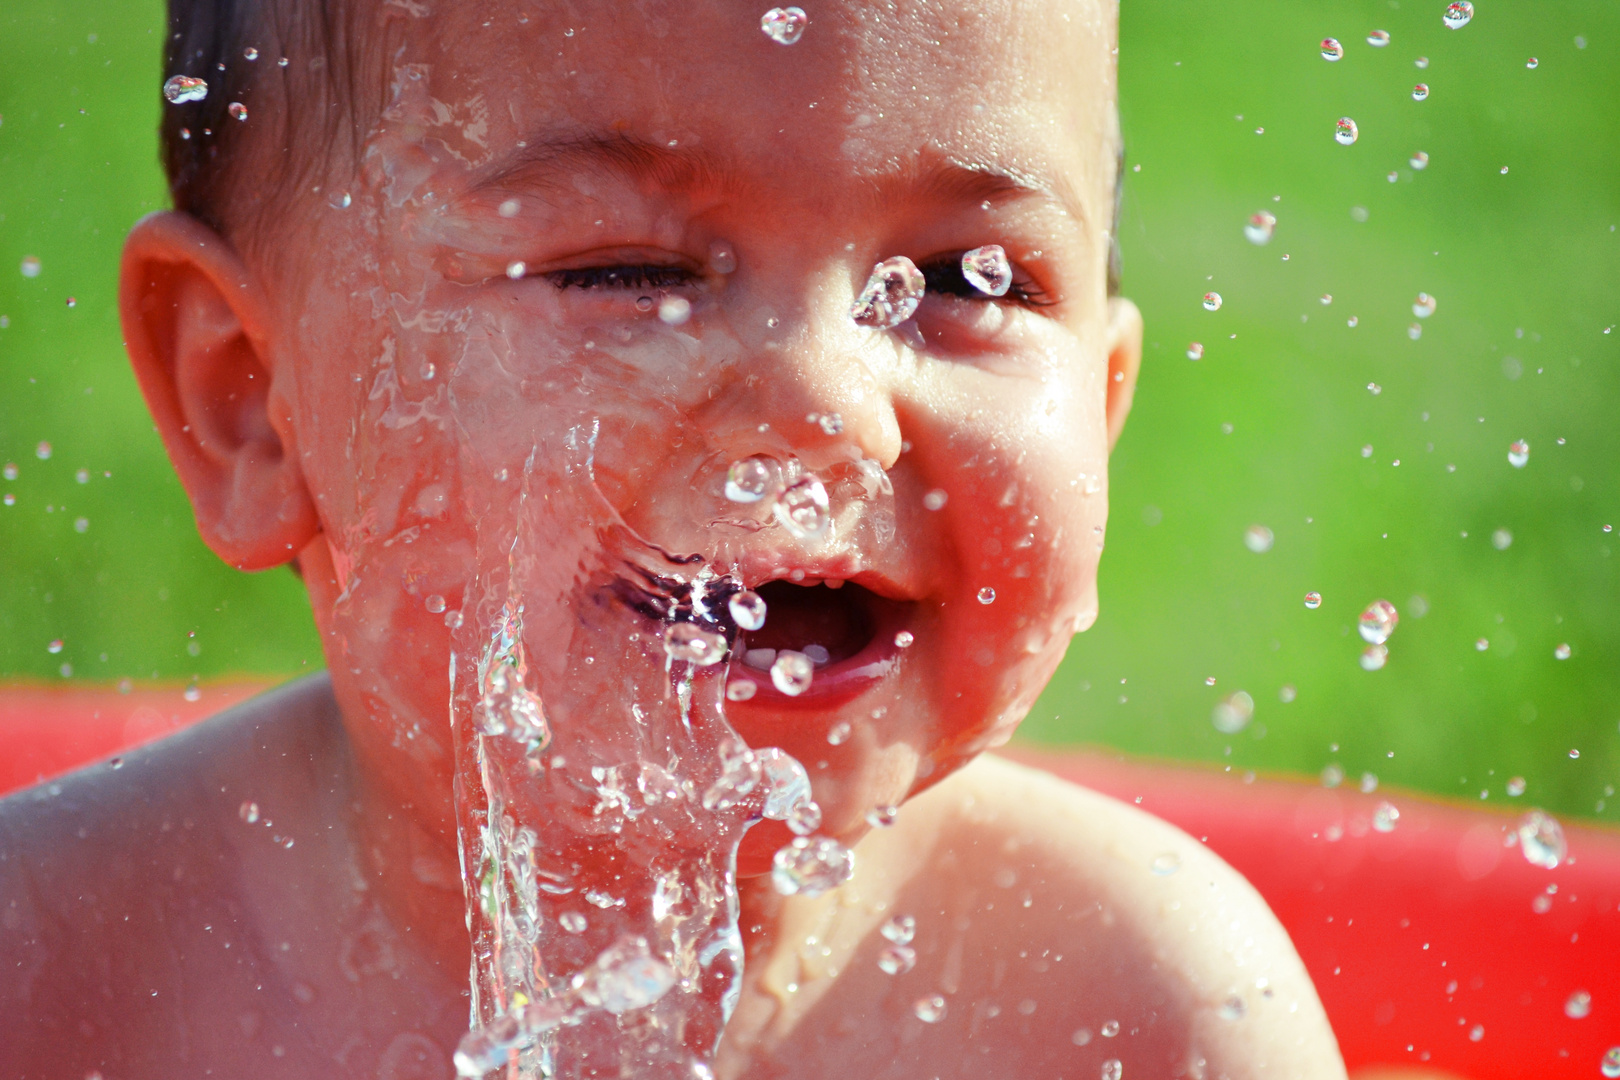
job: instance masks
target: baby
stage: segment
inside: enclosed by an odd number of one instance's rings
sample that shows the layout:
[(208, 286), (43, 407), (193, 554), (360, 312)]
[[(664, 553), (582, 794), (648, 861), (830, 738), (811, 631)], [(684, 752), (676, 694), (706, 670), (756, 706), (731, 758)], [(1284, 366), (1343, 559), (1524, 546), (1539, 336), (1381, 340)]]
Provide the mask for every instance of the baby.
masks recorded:
[[(769, 13), (728, 1), (172, 0), (163, 139), (177, 209), (139, 222), (125, 247), (121, 300), (126, 339), (141, 388), (212, 550), (246, 571), (293, 563), (307, 586), (330, 669), (152, 747), (0, 803), (0, 1072), (8, 1077), (443, 1077), (533, 1055), (608, 1012), (625, 1048), (669, 1039), (692, 1053), (688, 1077), (1341, 1077), (1344, 1071), (1319, 1000), (1285, 933), (1250, 886), (1194, 840), (1138, 810), (993, 758), (1096, 609), (1109, 451), (1128, 413), (1141, 350), (1140, 315), (1112, 290), (1117, 170), (1116, 11), (1106, 0), (870, 4), (845, 0)], [(627, 937), (640, 982), (609, 984), (596, 928), (643, 917), (633, 882), (657, 879), (648, 927), (685, 903), (714, 948)], [(563, 1073), (673, 1076), (596, 1049)], [(481, 1033), (509, 1012), (530, 1027), (458, 1055), (470, 1016)], [(542, 1023), (542, 984), (584, 1010)]]

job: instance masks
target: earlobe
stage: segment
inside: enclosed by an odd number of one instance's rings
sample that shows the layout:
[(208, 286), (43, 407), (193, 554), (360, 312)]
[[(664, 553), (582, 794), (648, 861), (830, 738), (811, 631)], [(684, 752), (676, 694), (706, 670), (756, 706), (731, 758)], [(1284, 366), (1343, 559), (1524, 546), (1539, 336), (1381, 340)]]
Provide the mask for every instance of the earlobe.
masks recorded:
[(317, 517), (293, 451), (294, 430), (283, 382), (270, 362), (269, 328), (262, 295), (241, 259), (221, 236), (186, 214), (160, 212), (139, 222), (125, 242), (120, 279), (120, 318), (135, 375), (169, 455), (190, 498), (203, 540), (225, 561), (248, 571), (289, 562), (318, 530)]
[(1132, 403), (1142, 356), (1143, 321), (1139, 310), (1131, 300), (1116, 296), (1109, 299), (1109, 324), (1106, 408), (1109, 447), (1111, 451), (1122, 431)]

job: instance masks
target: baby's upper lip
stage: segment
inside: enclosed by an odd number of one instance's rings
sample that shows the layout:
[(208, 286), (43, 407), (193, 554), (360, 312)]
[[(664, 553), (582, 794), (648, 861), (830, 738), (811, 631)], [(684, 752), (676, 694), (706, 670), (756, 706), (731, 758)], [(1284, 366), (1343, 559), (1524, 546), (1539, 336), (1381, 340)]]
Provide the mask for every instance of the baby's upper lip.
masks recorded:
[(887, 599), (899, 601), (911, 601), (919, 598), (922, 591), (899, 576), (871, 565), (858, 553), (841, 553), (823, 558), (807, 557), (799, 553), (752, 552), (739, 559), (734, 572), (746, 587), (756, 589), (770, 581), (783, 580), (798, 583), (814, 583), (831, 579), (855, 584)]

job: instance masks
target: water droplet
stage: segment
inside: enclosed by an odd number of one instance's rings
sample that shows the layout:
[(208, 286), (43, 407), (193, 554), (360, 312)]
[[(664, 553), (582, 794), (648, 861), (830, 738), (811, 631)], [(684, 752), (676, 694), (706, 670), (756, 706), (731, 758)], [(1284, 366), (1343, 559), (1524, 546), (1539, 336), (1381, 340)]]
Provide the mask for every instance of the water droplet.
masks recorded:
[(50, 641), (47, 646), (48, 653), (53, 655), (58, 654), (63, 651), (64, 645), (63, 640), (58, 638)]
[(767, 605), (763, 598), (751, 590), (743, 589), (728, 599), (728, 609), (732, 618), (739, 628), (746, 631), (756, 631), (764, 626), (767, 615)]
[(1304, 606), (1308, 609), (1314, 610), (1320, 607), (1322, 602), (1322, 598), (1320, 593), (1315, 591), (1310, 591), (1305, 594), (1304, 601)]
[(352, 204), (352, 195), (347, 191), (339, 191), (332, 193), (328, 199), (328, 203), (332, 208), (341, 210), (349, 208)]
[(1109, 1058), (1102, 1063), (1100, 1073), (1100, 1080), (1122, 1080), (1123, 1074), (1123, 1066), (1121, 1060), (1116, 1058)]
[(735, 702), (741, 702), (751, 700), (757, 694), (757, 685), (750, 680), (746, 679), (738, 679), (728, 683), (726, 690), (726, 699)]
[(914, 940), (916, 927), (915, 918), (909, 915), (896, 915), (885, 922), (880, 929), (881, 935), (889, 942), (900, 945), (908, 945)]
[(1577, 989), (1571, 993), (1565, 1003), (1564, 1008), (1565, 1015), (1572, 1019), (1582, 1019), (1590, 1015), (1592, 996), (1587, 990)]
[(1372, 826), (1374, 830), (1383, 833), (1388, 833), (1393, 831), (1400, 817), (1400, 812), (1394, 805), (1387, 801), (1382, 801), (1375, 807), (1372, 817)]
[(1518, 797), (1523, 795), (1526, 789), (1526, 780), (1521, 776), (1514, 776), (1507, 781), (1505, 788), (1507, 794), (1511, 797)]
[(1514, 468), (1523, 468), (1527, 463), (1530, 451), (1529, 443), (1524, 440), (1516, 440), (1509, 445), (1508, 460)]
[(1071, 1036), (1071, 1042), (1077, 1046), (1084, 1046), (1089, 1045), (1093, 1038), (1093, 1032), (1088, 1028), (1082, 1027), (1075, 1030)]
[(907, 973), (914, 968), (916, 961), (916, 951), (907, 945), (889, 945), (880, 952), (877, 963), (880, 970), (889, 975), (895, 976)]
[(1493, 547), (1499, 550), (1505, 550), (1513, 544), (1513, 535), (1511, 531), (1504, 528), (1495, 530), (1492, 534), (1491, 539)]
[(813, 677), (813, 662), (803, 653), (792, 650), (780, 650), (770, 668), (771, 681), (780, 692), (789, 696), (799, 696), (810, 687)]
[(1414, 86), (1411, 97), (1416, 101), (1424, 101), (1429, 95), (1430, 91), (1428, 85), (1424, 83), (1419, 83)]
[(1374, 774), (1370, 772), (1364, 772), (1361, 777), (1359, 785), (1360, 791), (1364, 794), (1369, 794), (1377, 790), (1379, 783), (1378, 777)]
[(1250, 526), (1244, 533), (1244, 544), (1251, 552), (1258, 553), (1268, 552), (1274, 544), (1274, 533), (1268, 528), (1262, 525), (1256, 524)]
[(77, 304), (76, 298), (72, 296), (68, 296), (65, 300), (66, 307), (70, 308), (75, 308)]
[(986, 586), (978, 590), (977, 595), (978, 601), (983, 605), (988, 605), (994, 603), (996, 596), (995, 590), (991, 587)]
[(250, 62), (256, 61), (260, 55), (257, 48), (250, 46), (244, 49), (243, 55), (246, 60)]
[(255, 801), (243, 801), (239, 807), (239, 818), (244, 822), (250, 824), (257, 823), (260, 819), (260, 807)]
[(1483, 1025), (1477, 1024), (1470, 1029), (1468, 1037), (1471, 1042), (1478, 1042), (1482, 1040), (1484, 1035), (1484, 1029)]
[(667, 628), (664, 638), (665, 654), (673, 661), (689, 663), (697, 667), (707, 667), (718, 663), (725, 657), (727, 650), (726, 641), (723, 635), (705, 630), (693, 623), (683, 622), (673, 624)]
[(799, 836), (777, 851), (773, 859), (772, 882), (774, 888), (780, 895), (803, 895), (809, 897), (820, 895), (844, 884), (854, 875), (854, 855), (836, 840), (826, 837), (807, 837)]
[(1012, 282), (1012, 271), (1004, 249), (999, 245), (992, 244), (973, 249), (963, 254), (961, 266), (964, 277), (980, 292), (997, 297), (1006, 295)]
[(208, 86), (204, 79), (183, 75), (175, 75), (165, 82), (162, 89), (165, 99), (172, 104), (184, 104), (203, 100), (207, 96)]
[(1426, 293), (1419, 293), (1412, 303), (1412, 310), (1414, 315), (1419, 318), (1427, 318), (1433, 315), (1437, 308), (1437, 299)]
[(827, 493), (821, 481), (813, 475), (805, 475), (781, 492), (774, 505), (773, 512), (776, 520), (793, 535), (800, 539), (818, 539), (826, 535), (831, 525), (831, 518)]
[(1383, 30), (1374, 30), (1368, 34), (1366, 41), (1369, 46), (1380, 48), (1388, 45), (1390, 41), (1390, 36), (1388, 32)]
[(425, 599), (424, 606), (429, 613), (439, 614), (445, 611), (446, 605), (444, 597), (438, 594), (431, 594)]
[(761, 501), (779, 484), (780, 464), (772, 457), (759, 455), (734, 462), (728, 470), (724, 491), (727, 499), (733, 502), (749, 504)]
[(1567, 660), (1572, 654), (1571, 646), (1567, 643), (1561, 643), (1555, 647), (1554, 654), (1555, 658), (1559, 660)]
[(915, 638), (912, 632), (907, 630), (903, 630), (896, 633), (894, 638), (894, 642), (897, 647), (903, 649), (908, 648), (914, 643)]
[(1234, 734), (1246, 728), (1253, 717), (1254, 709), (1254, 701), (1251, 695), (1244, 691), (1238, 691), (1219, 701), (1212, 711), (1212, 723), (1217, 730), (1227, 734)]
[(639, 312), (645, 313), (653, 309), (655, 302), (651, 296), (639, 296), (635, 302), (635, 306)]
[(520, 201), (515, 198), (510, 198), (502, 202), (498, 208), (498, 212), (501, 217), (509, 219), (514, 217), (520, 212), (521, 206)]
[(1517, 828), (1517, 834), (1522, 856), (1531, 864), (1548, 870), (1555, 869), (1567, 859), (1567, 844), (1560, 822), (1541, 810), (1531, 810), (1522, 817)]
[(897, 806), (890, 804), (885, 804), (870, 808), (865, 815), (866, 823), (875, 828), (885, 828), (892, 827), (897, 820), (899, 810)]
[(1219, 310), (1223, 302), (1221, 295), (1217, 292), (1210, 291), (1205, 294), (1202, 302), (1205, 309), (1212, 312)]
[(1218, 1007), (1218, 1015), (1223, 1019), (1231, 1021), (1242, 1019), (1246, 1013), (1246, 1006), (1242, 998), (1237, 995), (1231, 995)]
[(922, 501), (925, 509), (932, 511), (938, 511), (946, 505), (948, 495), (946, 491), (937, 488), (929, 491), (924, 495)]
[(1260, 211), (1252, 215), (1244, 228), (1244, 233), (1247, 239), (1253, 244), (1261, 246), (1266, 245), (1272, 238), (1276, 224), (1276, 219), (1271, 213)]
[(509, 263), (505, 271), (507, 277), (512, 280), (520, 280), (525, 277), (527, 270), (526, 263), (520, 260)]
[(921, 1021), (932, 1024), (940, 1022), (945, 1016), (947, 1011), (947, 1002), (943, 996), (935, 994), (925, 996), (916, 1000), (913, 1006), (913, 1013)]
[(799, 836), (808, 836), (820, 828), (823, 818), (822, 810), (815, 801), (807, 798), (793, 807), (785, 820), (791, 832)]
[(803, 9), (795, 6), (784, 8), (779, 7), (771, 9), (761, 18), (761, 30), (774, 41), (784, 45), (792, 45), (799, 41), (808, 23), (808, 18)]
[(290, 59), (284, 56), (278, 59), (277, 64), (279, 67), (284, 68), (289, 67)]
[(183, 699), (189, 702), (195, 702), (201, 699), (201, 691), (196, 681), (191, 681), (183, 692)]
[(1167, 876), (1175, 874), (1181, 868), (1181, 860), (1178, 854), (1172, 853), (1163, 853), (1153, 858), (1150, 864), (1150, 869), (1153, 874), (1160, 876)]
[(1413, 154), (1409, 159), (1409, 164), (1411, 168), (1417, 171), (1421, 171), (1425, 169), (1429, 162), (1429, 155), (1425, 152), (1420, 151)]
[(627, 938), (602, 953), (592, 966), (597, 970), (581, 989), (581, 999), (615, 1015), (646, 1007), (661, 999), (676, 982), (675, 972), (652, 954), (645, 940), (640, 938)]
[(852, 732), (852, 725), (847, 721), (839, 721), (829, 730), (827, 736), (827, 742), (831, 745), (837, 746), (847, 742)]
[(1101, 1025), (1100, 1034), (1106, 1038), (1112, 1038), (1118, 1036), (1120, 1029), (1120, 1023), (1116, 1020), (1110, 1020)]
[(1446, 27), (1455, 30), (1467, 25), (1474, 16), (1474, 5), (1466, 0), (1459, 0), (1448, 4), (1442, 17)]
[(1194, 361), (1201, 360), (1204, 354), (1204, 347), (1201, 343), (1193, 342), (1188, 345), (1186, 355), (1189, 360)]
[(565, 932), (572, 934), (579, 934), (585, 931), (588, 925), (587, 917), (583, 913), (575, 911), (565, 911), (556, 918), (560, 926)]
[(1527, 59), (1526, 64), (1526, 69), (1536, 69), (1539, 65), (1539, 60), (1535, 57), (1532, 56)]
[(1418, 323), (1413, 323), (1408, 328), (1408, 338), (1415, 341), (1420, 339), (1422, 335), (1422, 326)]
[(240, 102), (231, 102), (228, 106), (227, 111), (230, 117), (240, 122), (245, 122), (248, 118), (248, 111), (245, 105)]
[(0, 475), (7, 481), (13, 481), (17, 479), (19, 474), (19, 468), (14, 462), (7, 462), (0, 471)]
[(839, 413), (828, 413), (817, 416), (815, 421), (824, 433), (828, 435), (837, 435), (842, 433), (844, 425)]
[(1320, 47), (1323, 59), (1335, 63), (1343, 57), (1344, 51), (1342, 44), (1336, 39), (1330, 37), (1322, 40)]
[(851, 308), (851, 316), (858, 324), (881, 329), (891, 329), (911, 318), (916, 311), (925, 293), (925, 278), (912, 261), (904, 256), (895, 256), (877, 264), (859, 296)]
[(1331, 763), (1324, 767), (1320, 775), (1323, 787), (1330, 789), (1336, 788), (1344, 781), (1345, 773), (1341, 766), (1335, 763)]
[(1370, 672), (1380, 670), (1386, 665), (1388, 658), (1388, 647), (1382, 644), (1374, 644), (1366, 647), (1360, 655), (1359, 662), (1362, 669)]
[(1613, 1046), (1605, 1053), (1600, 1065), (1600, 1071), (1602, 1076), (1609, 1079), (1620, 1078), (1620, 1046)]
[(684, 297), (674, 296), (666, 296), (658, 303), (658, 317), (660, 321), (669, 326), (676, 327), (683, 325), (691, 318), (691, 302)]
[(1336, 123), (1334, 136), (1337, 142), (1346, 146), (1354, 144), (1360, 135), (1355, 121), (1348, 117), (1341, 117)]
[(724, 240), (715, 240), (709, 245), (708, 260), (710, 269), (719, 274), (725, 275), (735, 272), (737, 265), (737, 256), (731, 245)]
[(1372, 644), (1383, 644), (1391, 636), (1399, 622), (1399, 615), (1393, 604), (1386, 600), (1380, 599), (1370, 604), (1361, 614), (1358, 621), (1358, 630), (1364, 640)]
[(40, 460), (48, 460), (52, 455), (52, 445), (47, 441), (42, 441), (37, 444), (35, 449), (36, 457)]

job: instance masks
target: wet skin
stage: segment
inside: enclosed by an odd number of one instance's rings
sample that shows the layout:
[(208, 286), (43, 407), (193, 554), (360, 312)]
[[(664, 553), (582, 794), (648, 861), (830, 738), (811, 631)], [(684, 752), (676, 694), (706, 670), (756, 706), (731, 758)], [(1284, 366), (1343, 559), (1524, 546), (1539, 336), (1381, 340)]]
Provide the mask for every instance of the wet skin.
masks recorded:
[[(1243, 881), (1193, 848), (1206, 888), (1166, 899), (1129, 875), (1114, 853), (1185, 840), (1151, 819), (986, 763), (955, 772), (1009, 735), (1096, 607), (1109, 449), (1127, 414), (1141, 346), (1136, 309), (1105, 292), (1114, 159), (1113, 9), (1080, 0), (1067, 4), (943, 5), (892, 14), (864, 4), (825, 5), (798, 46), (774, 45), (735, 4), (586, 4), (565, 15), (505, 2), (451, 7), (424, 19), (384, 6), (360, 68), (385, 93), (353, 160), (336, 150), (293, 193), (220, 235), (180, 215), (149, 218), (131, 234), (124, 265), (124, 320), (137, 375), (211, 547), (250, 570), (298, 559), (327, 648), (336, 710), (311, 705), (306, 749), (350, 840), (326, 855), (347, 872), (310, 868), (298, 910), (357, 911), (389, 928), (395, 975), (413, 971), (415, 1001), (376, 996), (377, 1014), (450, 1046), (466, 963), (444, 691), (451, 632), (422, 598), (440, 594), (454, 611), (477, 566), (477, 509), (496, 481), (463, 468), (469, 443), (521, 464), (535, 432), (587, 392), (602, 423), (595, 478), (625, 523), (670, 550), (697, 552), (751, 584), (846, 582), (865, 621), (816, 694), (792, 700), (767, 689), (727, 713), (751, 745), (780, 745), (808, 766), (829, 834), (856, 845), (862, 871), (849, 895), (876, 911), (902, 901), (958, 945), (899, 980), (875, 975), (876, 919), (841, 921), (836, 944), (862, 958), (839, 972), (778, 978), (839, 899), (781, 902), (755, 877), (742, 885), (750, 977), (721, 1060), (724, 1075), (822, 1075), (862, 1050), (905, 1076), (959, 1069), (968, 1046), (1022, 1042), (1030, 1070), (1071, 1059), (1073, 1024), (998, 1029), (962, 1002), (926, 1031), (906, 1013), (928, 986), (1000, 986), (1008, 1001), (1083, 999), (1140, 1021), (1156, 1060), (1205, 1058), (1212, 1075), (1336, 1076), (1342, 1072), (1316, 998), (1282, 932)], [(822, 471), (875, 460), (892, 478), (897, 528), (892, 542), (816, 548), (774, 530), (717, 537), (695, 505), (716, 464), (764, 452)], [(848, 308), (875, 261), (902, 253), (935, 276), (914, 325), (883, 333), (852, 324)], [(996, 301), (958, 287), (952, 260), (980, 244), (1002, 244), (1015, 268), (1014, 293)], [(1282, 1007), (1260, 1005), (1238, 1030), (1215, 1023), (1220, 1002), (1263, 969)], [(970, 889), (1011, 862), (1050, 902), (1019, 909)], [(767, 825), (745, 839), (738, 870), (757, 876), (787, 834)], [(300, 780), (259, 759), (255, 789), (306, 807)], [(234, 853), (272, 895), (292, 850)], [(933, 787), (889, 831), (866, 838), (865, 812)], [(306, 977), (323, 999), (355, 1000), (355, 984), (324, 959)], [(1001, 970), (1012, 947), (1068, 954), (1062, 970)], [(642, 296), (688, 300), (691, 320), (672, 328), (636, 304)], [(208, 815), (225, 830), (235, 809), (210, 796)], [(733, 273), (716, 268), (715, 244), (736, 252)], [(902, 654), (891, 642), (901, 624), (916, 638)], [(836, 747), (825, 736), (842, 721), (853, 735)]]

